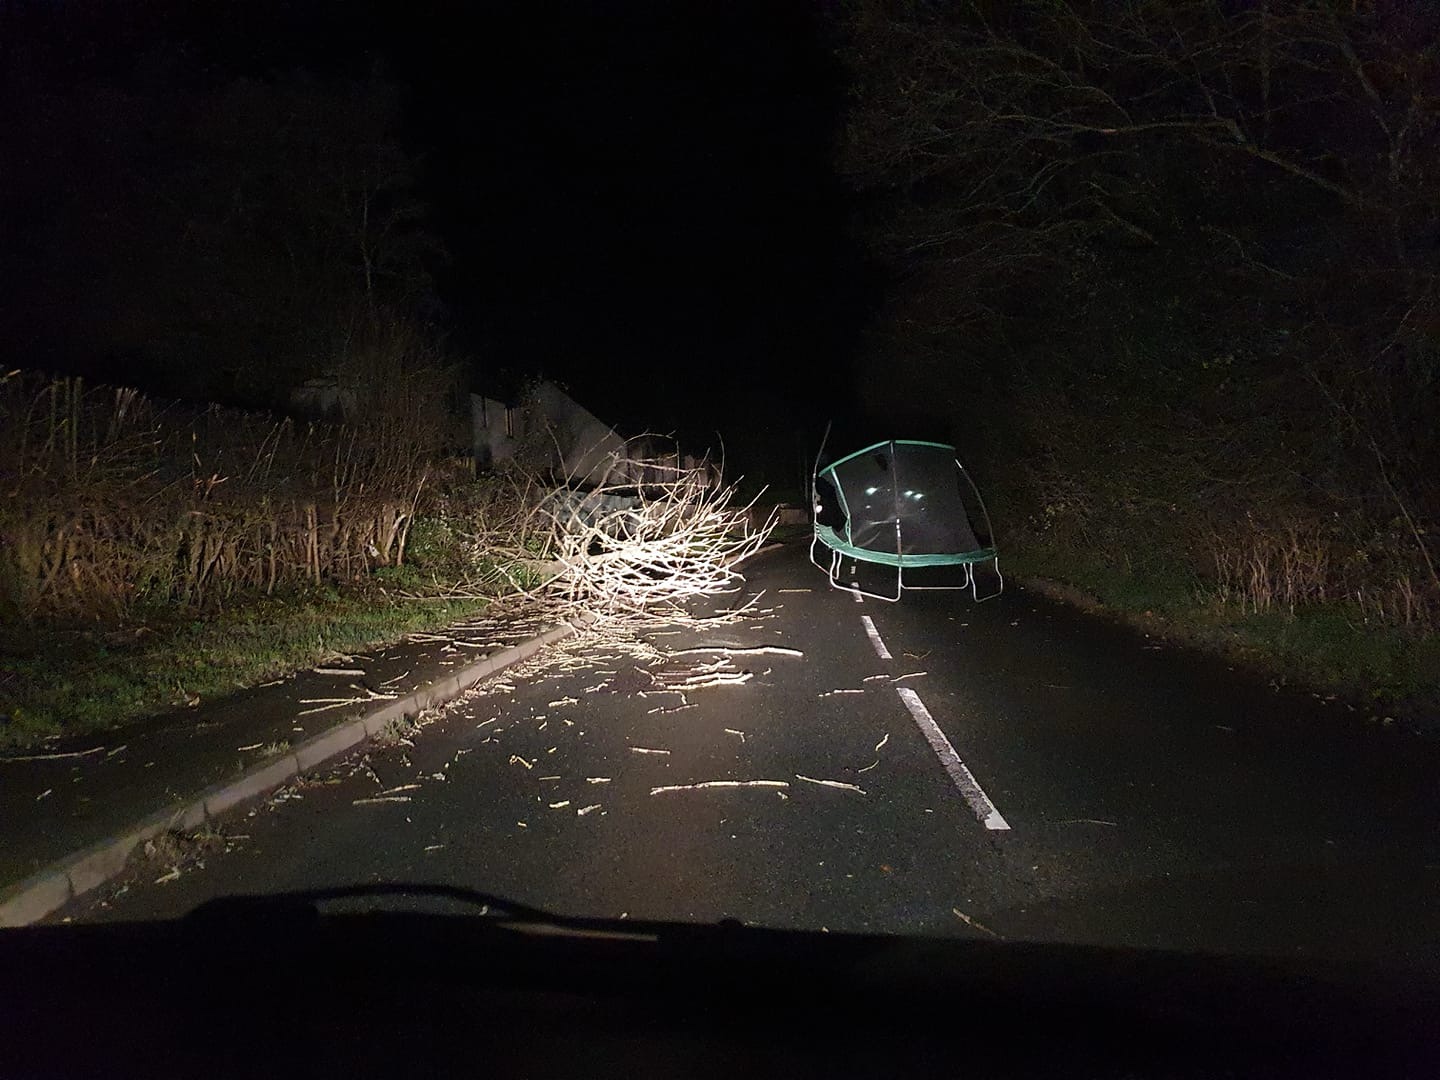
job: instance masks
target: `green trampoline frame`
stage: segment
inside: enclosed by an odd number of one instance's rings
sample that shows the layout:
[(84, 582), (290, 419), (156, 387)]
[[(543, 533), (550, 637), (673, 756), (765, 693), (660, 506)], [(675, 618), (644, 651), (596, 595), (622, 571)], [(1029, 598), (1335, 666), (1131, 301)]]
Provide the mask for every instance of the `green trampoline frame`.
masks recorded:
[[(882, 449), (903, 446), (924, 446), (946, 451), (973, 493), (989, 533), (989, 518), (982, 497), (950, 444), (921, 440), (892, 439), (878, 442), (845, 456), (817, 471), (812, 478), (812, 516), (820, 510), (814, 491), (816, 481), (828, 474), (846, 521), (844, 537), (832, 527), (814, 521), (809, 561), (827, 574), (832, 587), (889, 602), (897, 602), (905, 591), (957, 591), (969, 588), (977, 603), (1001, 595), (1004, 583), (998, 564), (998, 550), (993, 544), (973, 551), (952, 553), (903, 554), (901, 521), (897, 515), (894, 525), (896, 532), (896, 551), (892, 553), (859, 547), (852, 542), (851, 527), (852, 515), (835, 469), (855, 459)], [(894, 596), (862, 589), (858, 583), (845, 583), (840, 580), (840, 572), (846, 559), (893, 568), (897, 571)], [(921, 585), (905, 583), (904, 572), (907, 567), (916, 568), (958, 566), (964, 568), (964, 580), (954, 585)], [(976, 564), (993, 563), (997, 587), (983, 596), (979, 595), (979, 581), (975, 573)], [(816, 558), (816, 549), (822, 543), (830, 552), (828, 568)]]

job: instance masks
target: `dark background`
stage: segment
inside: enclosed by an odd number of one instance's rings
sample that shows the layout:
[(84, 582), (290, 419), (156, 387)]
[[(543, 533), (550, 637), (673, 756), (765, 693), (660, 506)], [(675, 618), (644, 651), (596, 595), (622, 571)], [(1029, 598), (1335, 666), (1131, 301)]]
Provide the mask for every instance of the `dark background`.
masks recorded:
[[(399, 107), (384, 135), (397, 148), (426, 249), (390, 303), (444, 336), (474, 390), (509, 398), (528, 375), (558, 378), (588, 408), (627, 431), (660, 430), (711, 443), (719, 430), (752, 459), (768, 445), (790, 471), (796, 431), (843, 407), (870, 288), (857, 243), (848, 238), (832, 150), (841, 120), (843, 74), (817, 13), (802, 3), (681, 4), (637, 1), (543, 5), (408, 3), (31, 3), (3, 2), (11, 109), (10, 150), (12, 229), (5, 256), (3, 323), (18, 362), (179, 395), (272, 405), (290, 377), (320, 374), (326, 342), (292, 348), (308, 331), (277, 325), (271, 339), (253, 329), (263, 318), (176, 317), (147, 333), (118, 310), (166, 308), (164, 270), (147, 274), (143, 249), (193, 227), (219, 200), (194, 199), (194, 134), (218, 125), (204, 107), (236, 85), (296, 80), (386, 87)], [(242, 141), (232, 147), (236, 168), (276, 155), (282, 191), (306, 188), (303, 155)], [(275, 308), (244, 281), (232, 285), (240, 309)], [(350, 118), (340, 117), (330, 160), (343, 156)], [(267, 367), (277, 370), (226, 380), (218, 372)], [(180, 344), (174, 327), (185, 322), (193, 333)], [(284, 243), (304, 242), (300, 220)], [(167, 210), (165, 199), (202, 205)]]

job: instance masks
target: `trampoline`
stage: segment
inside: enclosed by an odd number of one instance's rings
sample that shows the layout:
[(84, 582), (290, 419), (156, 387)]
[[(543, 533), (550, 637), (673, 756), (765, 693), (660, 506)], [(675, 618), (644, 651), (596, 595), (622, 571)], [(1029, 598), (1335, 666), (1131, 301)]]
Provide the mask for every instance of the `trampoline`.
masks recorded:
[[(998, 596), (1004, 587), (989, 521), (979, 493), (950, 445), (926, 441), (893, 439), (866, 447), (817, 470), (813, 482), (814, 533), (810, 549), (810, 560), (828, 576), (831, 586), (888, 601), (898, 601), (906, 591), (935, 589), (970, 590), (976, 602)], [(888, 593), (869, 588), (857, 581), (842, 582), (842, 572), (848, 560), (853, 577), (860, 566), (874, 566), (894, 571), (894, 587)]]

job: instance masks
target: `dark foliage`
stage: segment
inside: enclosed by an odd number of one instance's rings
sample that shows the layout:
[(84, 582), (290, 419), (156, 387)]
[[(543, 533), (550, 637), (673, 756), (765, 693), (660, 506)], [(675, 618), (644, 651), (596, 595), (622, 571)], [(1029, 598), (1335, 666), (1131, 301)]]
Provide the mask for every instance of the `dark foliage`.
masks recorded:
[(0, 170), (6, 252), (0, 263), (0, 328), (13, 359), (28, 367), (77, 372), (182, 397), (267, 406), (283, 403), (287, 390), (307, 378), (330, 373), (345, 343), (382, 311), (413, 319), (431, 293), (431, 271), (441, 253), (416, 194), (416, 162), (400, 143), (400, 89), (377, 71), (254, 70), (223, 64), (182, 37), (160, 35), (138, 15), (140, 30), (103, 12), (8, 7), (11, 34), (0, 71), (0, 157), (13, 166)]
[(862, 202), (862, 229), (891, 272), (887, 308), (871, 334), (868, 397), (901, 413), (919, 398), (948, 419), (958, 440), (997, 488), (1013, 541), (1087, 551), (1113, 564), (1180, 567), (1212, 594), (1260, 609), (1329, 600), (1357, 601), (1369, 617), (1429, 627), (1440, 610), (1433, 523), (1440, 518), (1440, 216), (1440, 12), (1412, 3), (1021, 0), (1007, 3), (880, 0), (849, 5), (845, 51), (855, 87), (842, 164)]

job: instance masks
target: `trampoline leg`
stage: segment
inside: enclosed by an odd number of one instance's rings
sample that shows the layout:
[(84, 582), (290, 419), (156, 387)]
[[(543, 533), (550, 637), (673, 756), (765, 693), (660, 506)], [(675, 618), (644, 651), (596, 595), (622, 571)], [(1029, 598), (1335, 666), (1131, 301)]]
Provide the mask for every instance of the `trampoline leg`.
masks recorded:
[(811, 563), (826, 573), (832, 588), (841, 589), (847, 591), (854, 591), (842, 584), (839, 579), (839, 572), (843, 561), (840, 553), (831, 549), (830, 562), (828, 568), (822, 565), (815, 557), (815, 552), (819, 537), (812, 537), (809, 555)]
[(999, 585), (994, 592), (989, 592), (982, 598), (978, 592), (978, 577), (971, 567), (972, 595), (977, 603), (997, 597), (1003, 592), (1003, 576), (999, 570), (997, 554), (992, 560), (995, 576)]

